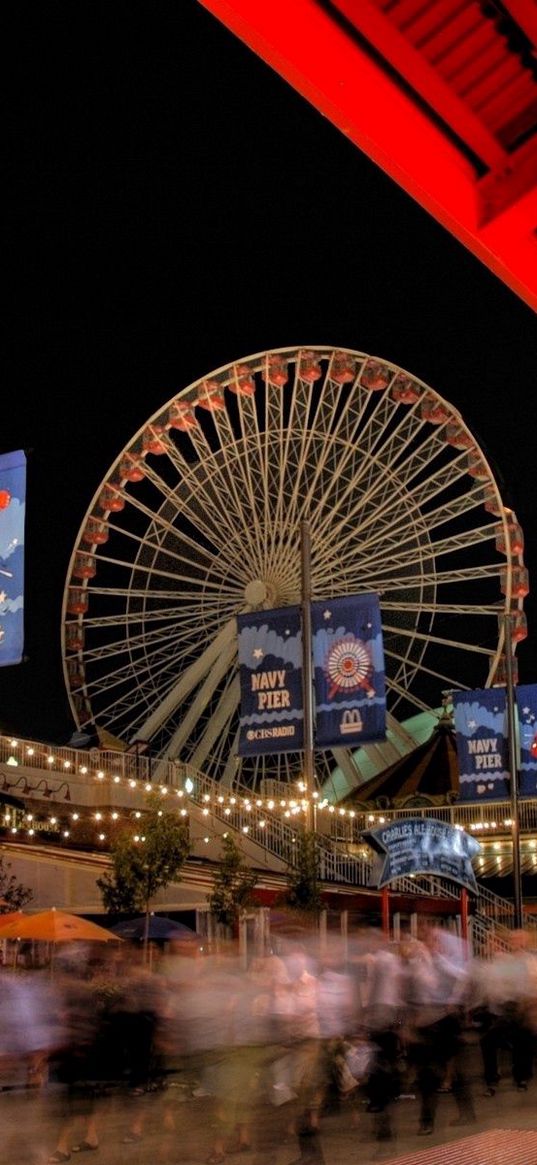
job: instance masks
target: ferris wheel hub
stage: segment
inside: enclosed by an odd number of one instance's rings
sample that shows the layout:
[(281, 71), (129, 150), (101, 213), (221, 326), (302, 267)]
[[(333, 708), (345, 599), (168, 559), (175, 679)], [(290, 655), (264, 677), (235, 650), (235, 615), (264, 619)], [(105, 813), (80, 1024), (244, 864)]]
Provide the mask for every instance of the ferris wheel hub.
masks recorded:
[(268, 587), (262, 579), (253, 579), (245, 586), (244, 596), (247, 603), (253, 607), (260, 607), (265, 603), (268, 597)]

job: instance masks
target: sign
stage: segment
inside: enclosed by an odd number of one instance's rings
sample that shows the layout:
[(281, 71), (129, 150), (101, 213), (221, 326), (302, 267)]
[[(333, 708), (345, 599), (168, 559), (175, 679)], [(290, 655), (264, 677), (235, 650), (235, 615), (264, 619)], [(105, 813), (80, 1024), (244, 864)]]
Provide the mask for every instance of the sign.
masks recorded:
[(413, 874), (432, 874), (452, 879), (471, 891), (477, 892), (477, 884), (471, 862), (481, 848), (475, 838), (454, 826), (433, 818), (410, 818), (400, 820), (364, 833), (364, 838), (378, 855), (373, 870), (372, 884), (380, 888), (395, 879)]
[(519, 685), (516, 690), (516, 696), (519, 724), (520, 748), (519, 786), (519, 795), (525, 797), (537, 795), (537, 684)]
[(238, 751), (241, 757), (303, 749), (302, 642), (300, 611), (298, 605), (269, 611), (254, 612), (238, 616), (238, 631), (241, 703), (240, 729)]
[(504, 688), (492, 688), (482, 690), (453, 693), (454, 719), (456, 733), (460, 780), (459, 801), (497, 800), (508, 798), (510, 790), (506, 695)]
[(20, 450), (0, 455), (0, 667), (20, 663), (23, 657), (24, 641), (24, 542), (26, 479), (26, 458), (24, 452)]
[(386, 703), (384, 661), (379, 601), (377, 594), (363, 594), (322, 602), (314, 602), (311, 607), (316, 709), (315, 744), (320, 748), (343, 746), (356, 749), (361, 743), (386, 739)]

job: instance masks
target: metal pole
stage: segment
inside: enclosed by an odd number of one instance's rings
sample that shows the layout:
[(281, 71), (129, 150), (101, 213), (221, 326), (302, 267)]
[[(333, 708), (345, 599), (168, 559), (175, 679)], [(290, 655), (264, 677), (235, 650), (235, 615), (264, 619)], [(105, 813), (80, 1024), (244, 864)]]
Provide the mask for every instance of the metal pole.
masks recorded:
[(509, 613), (503, 616), (505, 633), (506, 675), (507, 682), (506, 693), (511, 801), (514, 903), (515, 926), (520, 929), (523, 925), (522, 891), (520, 849), (520, 829), (518, 791), (518, 775), (515, 712), (515, 698), (513, 678), (512, 640), (511, 629), (511, 617)]
[(311, 541), (310, 526), (308, 520), (302, 520), (300, 525), (301, 541), (302, 641), (303, 706), (304, 714), (304, 782), (306, 786), (306, 798), (308, 806), (305, 817), (305, 827), (309, 832), (312, 828), (313, 819), (312, 798), (314, 787), (314, 737), (313, 714), (313, 678), (311, 612)]

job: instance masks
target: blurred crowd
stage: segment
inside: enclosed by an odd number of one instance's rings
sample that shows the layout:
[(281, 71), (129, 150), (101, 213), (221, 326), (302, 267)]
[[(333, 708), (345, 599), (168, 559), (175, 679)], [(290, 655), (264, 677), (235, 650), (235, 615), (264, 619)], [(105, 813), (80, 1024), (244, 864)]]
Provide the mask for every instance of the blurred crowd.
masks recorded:
[[(172, 941), (150, 970), (141, 945), (115, 944), (96, 952), (74, 947), (57, 959), (53, 975), (0, 970), (0, 1086), (5, 1104), (12, 1090), (24, 1089), (52, 1115), (55, 1134), (48, 1161), (60, 1165), (78, 1152), (95, 1150), (109, 1138), (110, 1106), (120, 1099), (124, 1144), (143, 1143), (150, 1127), (159, 1129), (158, 1159), (167, 1163), (191, 1157), (219, 1165), (236, 1153), (250, 1153), (260, 1165), (270, 1165), (285, 1138), (296, 1141), (297, 1161), (322, 1162), (320, 1130), (327, 1112), (352, 1125), (364, 1109), (371, 1113), (375, 1138), (387, 1141), (392, 1135), (393, 1105), (410, 1092), (418, 1099), (418, 1132), (425, 1136), (433, 1132), (439, 1096), (444, 1092), (453, 1096), (453, 1124), (473, 1124), (500, 1084), (526, 1091), (532, 1078), (537, 1041), (537, 955), (529, 949), (526, 931), (512, 932), (509, 947), (487, 961), (471, 959), (463, 941), (447, 928), (428, 924), (418, 938), (408, 936), (395, 945), (374, 929), (365, 929), (343, 945), (340, 936), (328, 935), (321, 947), (305, 933), (281, 935), (274, 950), (245, 964), (234, 943), (222, 943), (216, 953), (205, 953), (197, 941)], [(480, 1078), (475, 1075), (475, 1054), (479, 1056)]]

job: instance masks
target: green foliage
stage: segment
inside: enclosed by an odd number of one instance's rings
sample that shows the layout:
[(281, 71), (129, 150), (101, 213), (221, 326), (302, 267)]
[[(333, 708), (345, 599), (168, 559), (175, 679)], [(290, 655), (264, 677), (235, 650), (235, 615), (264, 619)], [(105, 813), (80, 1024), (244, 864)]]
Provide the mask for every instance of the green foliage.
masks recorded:
[(112, 870), (97, 881), (105, 910), (110, 913), (147, 911), (151, 901), (158, 891), (179, 878), (181, 869), (190, 852), (188, 828), (175, 813), (165, 808), (159, 795), (153, 792), (147, 799), (148, 811), (136, 826), (141, 840), (135, 842), (133, 829), (121, 833), (113, 844), (111, 852)]
[(321, 896), (318, 883), (319, 858), (317, 840), (314, 833), (303, 831), (299, 831), (294, 848), (294, 862), (289, 864), (287, 872), (287, 887), (284, 897), (285, 904), (298, 911), (317, 916), (321, 908)]
[(256, 903), (253, 892), (257, 879), (256, 875), (245, 863), (239, 847), (231, 835), (227, 834), (222, 839), (222, 855), (219, 867), (214, 877), (213, 890), (208, 900), (211, 911), (219, 922), (230, 927), (234, 926), (243, 912)]
[(18, 881), (15, 875), (10, 873), (11, 869), (11, 863), (7, 862), (0, 855), (0, 914), (13, 912), (20, 909), (32, 900), (34, 896), (33, 891), (28, 887)]

